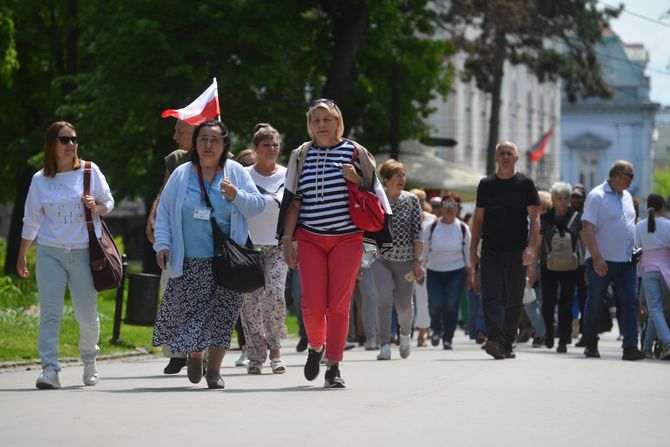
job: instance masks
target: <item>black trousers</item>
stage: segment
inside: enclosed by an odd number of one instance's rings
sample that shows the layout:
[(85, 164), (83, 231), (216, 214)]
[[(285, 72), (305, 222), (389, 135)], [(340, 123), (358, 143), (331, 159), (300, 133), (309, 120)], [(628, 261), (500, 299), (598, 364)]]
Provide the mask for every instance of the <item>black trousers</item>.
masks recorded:
[(490, 339), (504, 344), (510, 349), (516, 337), (522, 309), (522, 302), (526, 279), (526, 268), (522, 262), (523, 250), (507, 251), (498, 251), (482, 248), (480, 263), (481, 269), (481, 289), (484, 317)]
[[(545, 266), (541, 266), (542, 288), (542, 311), (546, 329), (546, 338), (554, 338), (554, 310), (558, 303), (558, 322), (559, 344), (567, 345), (571, 343), (572, 323), (572, 307), (575, 289), (577, 280), (578, 270), (562, 272), (549, 271)], [(560, 285), (560, 300), (558, 296), (558, 289)]]

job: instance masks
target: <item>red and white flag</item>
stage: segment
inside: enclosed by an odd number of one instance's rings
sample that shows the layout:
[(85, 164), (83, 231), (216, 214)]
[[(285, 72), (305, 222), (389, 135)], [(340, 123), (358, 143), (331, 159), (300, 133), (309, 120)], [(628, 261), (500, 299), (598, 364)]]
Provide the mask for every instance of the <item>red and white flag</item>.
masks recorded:
[(193, 102), (184, 108), (178, 109), (168, 109), (162, 112), (161, 118), (174, 117), (184, 121), (192, 125), (197, 125), (208, 120), (215, 119), (220, 113), (216, 78), (214, 78), (212, 84)]
[(541, 159), (544, 155), (545, 150), (548, 143), (551, 137), (553, 132), (553, 127), (535, 144), (532, 147), (528, 152), (528, 156), (531, 162), (536, 162)]

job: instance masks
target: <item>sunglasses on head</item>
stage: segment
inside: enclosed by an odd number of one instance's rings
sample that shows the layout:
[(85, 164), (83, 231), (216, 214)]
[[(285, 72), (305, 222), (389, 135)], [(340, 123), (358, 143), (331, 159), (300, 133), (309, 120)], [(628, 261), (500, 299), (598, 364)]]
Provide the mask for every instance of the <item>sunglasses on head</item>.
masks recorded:
[(68, 137), (70, 136), (58, 136), (57, 139), (61, 144), (65, 145), (69, 143), (76, 144), (78, 144), (79, 140), (80, 139), (76, 136)]
[(314, 100), (309, 107), (314, 107), (320, 104), (324, 104), (329, 107), (335, 106), (335, 102), (331, 99), (323, 98), (322, 98)]

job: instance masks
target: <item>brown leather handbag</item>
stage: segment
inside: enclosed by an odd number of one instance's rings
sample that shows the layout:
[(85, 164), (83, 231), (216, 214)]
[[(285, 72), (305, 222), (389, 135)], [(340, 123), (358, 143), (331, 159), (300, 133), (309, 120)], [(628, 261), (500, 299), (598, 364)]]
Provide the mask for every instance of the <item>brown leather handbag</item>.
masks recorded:
[[(87, 227), (89, 235), (89, 243), (90, 267), (92, 274), (95, 290), (100, 291), (119, 288), (121, 284), (123, 273), (121, 257), (118, 249), (114, 242), (112, 234), (101, 217), (100, 220), (102, 231), (102, 236), (99, 240), (96, 236), (91, 211), (86, 207), (84, 207)], [(86, 161), (84, 167), (84, 195), (90, 195), (91, 171), (91, 161)]]

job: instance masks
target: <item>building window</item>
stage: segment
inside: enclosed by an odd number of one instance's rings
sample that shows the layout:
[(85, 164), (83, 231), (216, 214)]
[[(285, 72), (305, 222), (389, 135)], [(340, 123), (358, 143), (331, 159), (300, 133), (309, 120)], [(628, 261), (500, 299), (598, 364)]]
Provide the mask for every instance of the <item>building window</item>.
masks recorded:
[(599, 183), (598, 172), (598, 151), (581, 151), (579, 154), (579, 164), (578, 168), (579, 178), (579, 183), (585, 186), (586, 191), (590, 191), (592, 189)]

